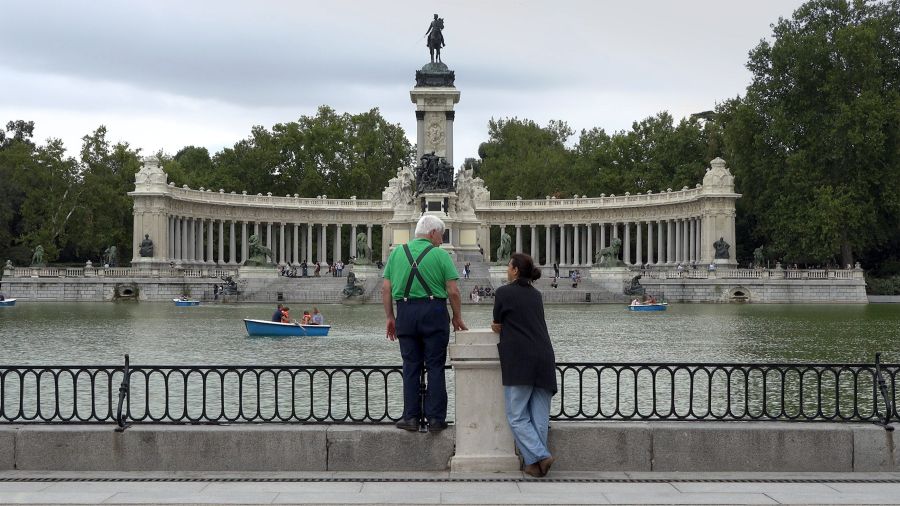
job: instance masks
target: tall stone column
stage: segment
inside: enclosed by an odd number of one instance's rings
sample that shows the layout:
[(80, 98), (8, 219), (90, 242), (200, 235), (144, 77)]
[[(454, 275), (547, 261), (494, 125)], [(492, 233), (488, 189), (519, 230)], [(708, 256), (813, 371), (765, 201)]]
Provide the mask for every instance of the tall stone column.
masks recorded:
[(551, 248), (552, 244), (551, 231), (551, 225), (544, 225), (545, 233), (545, 250), (544, 261), (542, 265), (546, 266), (547, 265), (552, 264)]
[(568, 264), (568, 245), (566, 225), (561, 223), (560, 228), (560, 264)]
[(180, 261), (182, 258), (182, 246), (183, 242), (182, 231), (182, 217), (174, 217), (174, 259)]
[(657, 220), (657, 254), (656, 263), (657, 265), (666, 263), (666, 258), (664, 255), (664, 242), (665, 238), (664, 229), (664, 220)]
[(521, 225), (516, 224), (515, 227), (516, 240), (515, 244), (516, 244), (515, 252), (522, 252), (522, 234)]
[(642, 245), (643, 225), (642, 221), (635, 222), (636, 232), (636, 248), (635, 246), (636, 259), (635, 264), (639, 266), (643, 265), (642, 255), (643, 243)]
[(355, 223), (351, 225), (351, 229), (350, 252), (350, 257), (355, 258), (357, 255), (356, 244), (357, 226)]
[[(266, 226), (266, 241), (265, 243), (267, 248), (271, 251), (273, 247), (272, 228), (272, 223), (267, 221)], [(272, 256), (267, 256), (267, 262), (273, 262), (274, 253), (272, 253)]]
[(558, 233), (556, 229), (552, 224), (549, 227), (551, 239), (551, 243), (549, 259), (550, 264), (558, 263), (557, 252), (557, 235)]
[[(224, 238), (224, 220), (218, 220), (218, 252), (217, 256), (216, 261), (218, 265), (222, 265), (225, 263)], [(234, 242), (233, 234), (230, 243), (231, 244), (235, 243)], [(231, 259), (233, 260), (233, 254)]]
[(540, 254), (538, 246), (537, 227), (536, 225), (530, 225), (530, 249), (529, 253), (532, 257), (535, 265), (540, 265)]
[(312, 256), (312, 244), (313, 232), (311, 223), (307, 223), (305, 229), (302, 242), (302, 246), (305, 252), (303, 260), (310, 264), (313, 261)]
[(372, 245), (372, 237), (373, 225), (368, 223), (367, 228), (367, 246), (368, 246), (370, 251), (371, 251)]
[(619, 238), (619, 223), (617, 222), (613, 222), (610, 224), (611, 228), (611, 238), (614, 239)]
[(285, 234), (286, 224), (282, 222), (283, 223), (279, 223), (279, 254), (278, 263), (287, 263), (285, 260)]
[(606, 227), (605, 223), (599, 223), (600, 237), (600, 248), (603, 249), (607, 247), (606, 242)]
[(321, 243), (320, 247), (321, 251), (321, 260), (325, 265), (329, 264), (327, 256), (327, 231), (328, 225), (324, 223), (321, 226)]
[(675, 263), (675, 232), (674, 234), (675, 225), (673, 220), (667, 220), (667, 263), (671, 265)]
[(246, 221), (241, 221), (241, 252), (242, 250), (240, 261), (241, 263), (245, 262), (248, 256), (249, 251), (247, 223)]
[(628, 265), (633, 265), (631, 254), (631, 223), (626, 221), (623, 225), (624, 227), (624, 236), (623, 247), (624, 257), (623, 261)]
[(204, 258), (204, 237), (205, 233), (204, 228), (204, 220), (200, 218), (196, 218), (196, 238), (195, 261), (203, 264)]
[(170, 216), (168, 218), (168, 226), (167, 233), (169, 238), (168, 243), (167, 259), (172, 260), (176, 259), (175, 252), (175, 244), (177, 241), (177, 236), (175, 230), (175, 223), (177, 218)]
[(647, 248), (647, 265), (654, 265), (653, 248), (654, 240), (653, 229), (654, 221), (647, 221), (647, 233), (648, 237)]
[(581, 256), (580, 225), (576, 223), (573, 226), (574, 231), (573, 238), (573, 251), (574, 249), (573, 263), (576, 265), (580, 265)]
[(593, 224), (589, 222), (586, 226), (587, 228), (587, 247), (586, 258), (584, 264), (589, 266), (593, 264), (593, 260), (594, 256), (593, 249), (594, 242), (593, 233)]
[(210, 264), (215, 264), (214, 257), (214, 220), (208, 220), (207, 237), (207, 249), (206, 262)]
[(254, 221), (253, 224), (253, 235), (256, 235), (257, 238), (260, 242), (262, 245), (262, 238), (260, 234), (260, 230), (259, 223), (258, 221)]
[(300, 234), (300, 225), (295, 222), (292, 237), (292, 241), (293, 245), (292, 250), (292, 264), (299, 264), (301, 259), (299, 238)]
[(191, 262), (195, 261), (194, 253), (196, 242), (194, 222), (194, 218), (189, 216), (187, 224), (186, 244), (187, 246), (186, 259)]
[(342, 240), (341, 235), (342, 229), (342, 225), (339, 223), (336, 224), (336, 233), (334, 243), (334, 258), (333, 260), (335, 263), (341, 260), (342, 254), (342, 246), (341, 244)]
[(675, 222), (676, 232), (675, 237), (676, 263), (684, 263), (683, 248), (683, 219), (678, 218)]
[(689, 256), (691, 262), (696, 262), (696, 224), (694, 218), (689, 218), (689, 232), (690, 236), (689, 241)]
[[(228, 264), (235, 264), (237, 255), (236, 232), (236, 224), (234, 220), (229, 220), (229, 247)], [(221, 239), (220, 240), (219, 245), (220, 251), (224, 249)], [(224, 263), (222, 261), (224, 254), (220, 255), (220, 263)], [(220, 225), (220, 239), (222, 235), (223, 230)]]

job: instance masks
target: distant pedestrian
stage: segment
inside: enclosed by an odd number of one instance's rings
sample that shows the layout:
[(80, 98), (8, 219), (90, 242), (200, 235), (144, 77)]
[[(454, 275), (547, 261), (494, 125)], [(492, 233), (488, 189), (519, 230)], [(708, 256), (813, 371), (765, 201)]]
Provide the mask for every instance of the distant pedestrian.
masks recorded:
[(470, 271), (470, 262), (466, 262), (466, 263), (464, 266), (464, 277), (465, 279), (469, 279)]

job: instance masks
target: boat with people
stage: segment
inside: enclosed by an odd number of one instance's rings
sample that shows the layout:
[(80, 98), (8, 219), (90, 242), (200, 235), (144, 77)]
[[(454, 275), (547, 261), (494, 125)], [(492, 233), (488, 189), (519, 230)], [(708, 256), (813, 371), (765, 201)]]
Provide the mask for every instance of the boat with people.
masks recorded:
[(642, 303), (633, 303), (630, 305), (628, 307), (630, 311), (663, 311), (667, 310), (668, 304), (667, 302), (657, 303), (659, 302), (649, 303)]
[(0, 300), (0, 307), (8, 307), (15, 306), (16, 300), (18, 299), (12, 298), (8, 298)]
[(189, 299), (183, 298), (172, 299), (176, 306), (181, 307), (194, 306), (198, 306), (201, 302), (198, 300)]
[(327, 336), (331, 327), (330, 325), (301, 324), (296, 322), (292, 323), (285, 323), (254, 319), (243, 319), (247, 332), (249, 336), (305, 336), (316, 337)]

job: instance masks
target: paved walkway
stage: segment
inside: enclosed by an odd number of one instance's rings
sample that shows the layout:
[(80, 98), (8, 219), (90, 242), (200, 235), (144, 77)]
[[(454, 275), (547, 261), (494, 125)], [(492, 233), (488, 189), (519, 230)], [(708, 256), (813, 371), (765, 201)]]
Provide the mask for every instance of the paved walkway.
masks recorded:
[(0, 472), (0, 503), (63, 504), (444, 504), (900, 504), (900, 473), (843, 474), (821, 473), (552, 473), (552, 479), (531, 479), (519, 473), (509, 474), (452, 475), (445, 473), (123, 473), (19, 472)]

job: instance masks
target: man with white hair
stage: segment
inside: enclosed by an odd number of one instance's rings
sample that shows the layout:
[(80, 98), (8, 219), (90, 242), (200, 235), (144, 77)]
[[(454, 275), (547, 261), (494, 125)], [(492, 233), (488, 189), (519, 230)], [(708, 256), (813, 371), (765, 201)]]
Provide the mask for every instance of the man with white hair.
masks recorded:
[[(445, 228), (444, 222), (435, 216), (425, 215), (418, 220), (414, 239), (392, 251), (384, 268), (382, 295), (387, 322), (386, 335), (391, 341), (399, 340), (403, 366), (404, 409), (402, 419), (397, 422), (396, 427), (414, 432), (419, 429), (419, 420), (423, 415), (427, 420), (429, 432), (438, 432), (446, 428), (447, 396), (444, 372), (449, 336), (448, 322), (452, 321), (453, 330), (468, 330), (461, 317), (461, 302), (457, 280), (459, 276), (448, 252), (440, 248)], [(422, 414), (418, 398), (423, 366), (427, 371), (427, 390)], [(451, 321), (447, 309), (448, 298), (453, 314)], [(398, 307), (395, 319), (394, 301)]]

